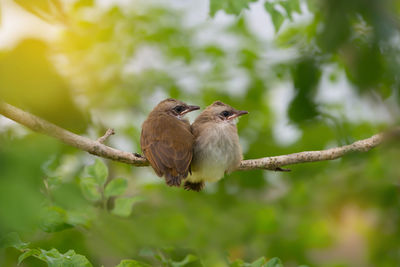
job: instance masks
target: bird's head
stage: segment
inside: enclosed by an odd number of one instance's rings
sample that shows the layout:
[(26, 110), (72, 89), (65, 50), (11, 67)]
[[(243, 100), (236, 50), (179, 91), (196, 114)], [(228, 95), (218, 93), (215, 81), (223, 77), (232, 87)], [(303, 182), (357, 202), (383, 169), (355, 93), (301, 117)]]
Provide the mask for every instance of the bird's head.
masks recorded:
[(200, 109), (200, 107), (198, 106), (193, 105), (189, 105), (181, 101), (172, 98), (168, 98), (160, 102), (154, 109), (155, 112), (163, 112), (171, 115), (176, 117), (180, 119), (186, 114), (192, 111)]
[(215, 121), (220, 122), (227, 122), (234, 123), (238, 120), (234, 120), (237, 118), (243, 115), (248, 114), (248, 112), (243, 110), (237, 110), (234, 108), (220, 101), (215, 101), (214, 103), (206, 108), (203, 113), (207, 116)]

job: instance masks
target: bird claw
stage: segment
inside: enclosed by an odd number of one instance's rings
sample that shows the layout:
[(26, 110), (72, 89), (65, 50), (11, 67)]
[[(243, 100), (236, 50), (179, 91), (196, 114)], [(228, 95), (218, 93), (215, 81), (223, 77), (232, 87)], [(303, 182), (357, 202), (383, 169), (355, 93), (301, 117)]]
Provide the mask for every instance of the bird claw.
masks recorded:
[(184, 185), (184, 189), (190, 191), (190, 190), (194, 191), (199, 192), (203, 189), (205, 184), (204, 183), (204, 182), (195, 183), (187, 181), (186, 181)]
[(181, 184), (181, 178), (179, 177), (166, 177), (166, 184), (169, 186), (174, 186), (179, 187)]
[(279, 171), (280, 172), (288, 172), (292, 171), (289, 169), (284, 169), (279, 167), (277, 167), (273, 170), (277, 172)]

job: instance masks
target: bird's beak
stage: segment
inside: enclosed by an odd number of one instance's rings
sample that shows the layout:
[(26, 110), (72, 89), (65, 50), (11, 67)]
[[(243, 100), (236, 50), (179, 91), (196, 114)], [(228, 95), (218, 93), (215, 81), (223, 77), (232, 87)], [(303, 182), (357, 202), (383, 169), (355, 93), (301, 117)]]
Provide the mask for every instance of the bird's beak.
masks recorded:
[(180, 114), (183, 115), (190, 112), (197, 110), (201, 109), (200, 108), (199, 106), (191, 105), (189, 105), (188, 108), (189, 109), (187, 109)]
[(248, 113), (248, 111), (244, 111), (240, 110), (238, 111), (237, 111), (232, 115), (228, 117), (228, 120), (234, 119), (243, 115), (249, 114)]

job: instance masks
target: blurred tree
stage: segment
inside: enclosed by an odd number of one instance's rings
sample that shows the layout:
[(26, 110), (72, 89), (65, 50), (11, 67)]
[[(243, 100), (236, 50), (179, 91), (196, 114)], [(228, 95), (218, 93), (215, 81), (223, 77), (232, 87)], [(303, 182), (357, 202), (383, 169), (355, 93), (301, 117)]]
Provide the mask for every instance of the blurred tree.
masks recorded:
[(42, 41), (31, 39), (21, 41), (12, 51), (3, 52), (0, 58), (0, 98), (5, 101), (25, 109), (52, 122), (69, 129), (80, 132), (84, 131), (87, 125), (87, 120), (83, 114), (76, 105), (70, 89), (67, 82), (56, 70), (53, 64), (48, 59), (50, 55), (49, 46)]

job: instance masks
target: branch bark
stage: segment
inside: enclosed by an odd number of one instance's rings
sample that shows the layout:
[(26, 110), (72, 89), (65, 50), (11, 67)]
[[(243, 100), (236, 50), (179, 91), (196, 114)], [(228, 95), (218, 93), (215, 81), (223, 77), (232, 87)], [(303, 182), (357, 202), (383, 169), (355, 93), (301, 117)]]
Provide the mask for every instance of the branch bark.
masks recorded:
[[(149, 165), (148, 161), (139, 154), (118, 150), (103, 144), (103, 143), (110, 135), (114, 134), (113, 130), (109, 130), (105, 135), (97, 140), (93, 140), (73, 133), (36, 116), (4, 102), (0, 104), (0, 114), (10, 119), (35, 131), (58, 139), (67, 144), (97, 156), (125, 163), (140, 167)], [(286, 171), (280, 168), (284, 166), (302, 163), (332, 160), (342, 157), (347, 154), (354, 152), (366, 152), (379, 145), (385, 140), (388, 135), (393, 135), (400, 136), (400, 126), (394, 129), (389, 133), (379, 133), (369, 138), (357, 141), (349, 145), (318, 151), (306, 151), (292, 154), (270, 157), (266, 157), (257, 159), (243, 160), (237, 170), (249, 170), (260, 169), (278, 171)]]
[(332, 160), (340, 158), (347, 154), (354, 152), (366, 152), (377, 146), (382, 143), (385, 138), (385, 133), (379, 133), (369, 138), (357, 141), (349, 145), (318, 151), (307, 151), (285, 155), (261, 158), (260, 159), (244, 160), (240, 163), (239, 170), (264, 169), (271, 170), (275, 170), (282, 166), (291, 165), (300, 163)]
[[(29, 128), (34, 131), (56, 138), (67, 144), (94, 155), (105, 158), (137, 166), (148, 166), (149, 164), (145, 158), (123, 151), (112, 148), (102, 143), (105, 138), (101, 138), (95, 141), (83, 136), (77, 135), (36, 116), (4, 102), (0, 104), (0, 114), (16, 122)], [(107, 132), (105, 136), (108, 136)]]

